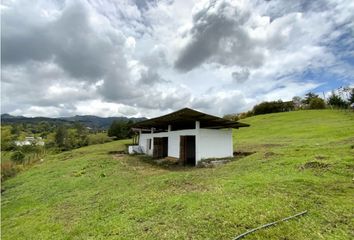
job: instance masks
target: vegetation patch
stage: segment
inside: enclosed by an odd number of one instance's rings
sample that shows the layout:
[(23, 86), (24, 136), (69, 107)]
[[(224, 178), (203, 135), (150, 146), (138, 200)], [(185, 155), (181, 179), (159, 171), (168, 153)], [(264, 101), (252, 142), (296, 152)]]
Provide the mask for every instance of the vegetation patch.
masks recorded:
[(273, 157), (278, 155), (280, 155), (271, 151), (268, 152), (266, 152), (263, 154), (263, 158), (265, 158), (265, 159)]
[(232, 160), (228, 158), (227, 159), (223, 158), (219, 159), (215, 159), (211, 158), (213, 159), (204, 159), (198, 162), (198, 163), (197, 167), (202, 168), (211, 168), (228, 163)]
[(14, 176), (18, 173), (19, 169), (19, 167), (15, 164), (11, 162), (4, 162), (6, 163), (1, 163), (1, 181), (3, 181), (9, 178)]
[(86, 170), (85, 169), (81, 169), (81, 170), (74, 171), (72, 174), (72, 176), (77, 177), (78, 177), (82, 176), (86, 174)]
[(325, 163), (316, 161), (311, 161), (309, 162), (308, 162), (301, 166), (300, 169), (317, 169), (324, 170), (329, 169), (330, 165), (330, 164)]
[(315, 158), (317, 160), (323, 160), (328, 159), (328, 157), (323, 155), (316, 155)]
[(108, 155), (109, 154), (119, 155), (126, 154), (126, 151), (121, 151), (123, 150), (119, 151), (116, 150), (112, 151), (108, 151)]
[(184, 192), (188, 193), (193, 192), (203, 192), (208, 191), (208, 188), (205, 186), (197, 183), (191, 179), (177, 179), (179, 180), (173, 179), (169, 179), (171, 180), (166, 180), (164, 183), (165, 189), (166, 191), (179, 192)]
[(238, 151), (234, 151), (236, 152), (233, 152), (233, 156), (239, 158), (246, 157), (255, 153), (257, 152)]

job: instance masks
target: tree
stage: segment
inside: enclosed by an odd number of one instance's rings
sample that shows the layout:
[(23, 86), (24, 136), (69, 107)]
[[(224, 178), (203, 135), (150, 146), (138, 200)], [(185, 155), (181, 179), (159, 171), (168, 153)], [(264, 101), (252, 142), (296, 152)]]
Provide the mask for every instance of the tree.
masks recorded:
[(75, 122), (74, 127), (76, 130), (76, 132), (78, 143), (77, 142), (78, 147), (85, 146), (89, 145), (88, 144), (88, 131), (86, 127), (80, 123), (79, 122)]
[(13, 139), (14, 140), (12, 133), (11, 135), (11, 127), (9, 126), (2, 126), (1, 129), (1, 150), (12, 150), (14, 147)]
[(223, 116), (223, 118), (229, 120), (234, 121), (238, 121), (239, 119), (239, 118), (238, 114), (227, 114)]
[(67, 134), (67, 130), (65, 126), (62, 125), (58, 127), (55, 134), (55, 142), (57, 146), (61, 148), (64, 147), (65, 147), (66, 142), (68, 133)]
[(313, 97), (310, 101), (309, 106), (310, 109), (325, 109), (326, 106), (324, 100), (322, 98), (316, 97), (314, 99)]
[(352, 88), (350, 93), (349, 96), (349, 100), (348, 98), (349, 104), (350, 104), (354, 103), (354, 88)]
[(269, 113), (284, 112), (294, 110), (294, 104), (292, 101), (286, 102), (281, 101), (283, 100), (279, 100), (277, 101), (267, 102), (263, 102), (253, 107), (253, 111), (254, 115), (265, 114)]
[[(303, 99), (303, 103), (306, 104), (310, 104), (310, 101), (313, 99), (319, 98), (319, 96), (317, 94), (310, 92), (306, 94), (305, 93), (305, 98)], [(315, 100), (318, 101), (320, 100)]]
[(108, 130), (108, 136), (112, 137), (116, 137), (118, 139), (125, 139), (131, 137), (130, 125), (133, 123), (131, 121), (127, 122), (123, 121), (113, 121), (109, 129)]
[(334, 106), (340, 108), (347, 108), (348, 105), (346, 101), (345, 101), (338, 95), (333, 91), (332, 92), (332, 93), (330, 97), (328, 99), (328, 104), (332, 106)]
[(294, 108), (297, 109), (301, 108), (302, 107), (302, 103), (303, 99), (302, 101), (301, 97), (297, 96), (294, 96), (292, 99), (293, 105), (294, 103)]

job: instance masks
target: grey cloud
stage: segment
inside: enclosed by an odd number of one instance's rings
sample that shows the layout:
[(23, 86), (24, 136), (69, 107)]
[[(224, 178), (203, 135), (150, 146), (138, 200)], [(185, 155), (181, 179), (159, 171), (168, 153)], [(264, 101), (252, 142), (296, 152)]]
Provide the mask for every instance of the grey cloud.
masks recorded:
[(161, 77), (156, 71), (150, 68), (149, 69), (144, 71), (141, 73), (141, 77), (139, 81), (139, 83), (146, 85), (148, 85), (152, 86), (156, 83), (166, 83), (170, 82), (166, 80)]
[(125, 64), (121, 63), (120, 65), (115, 65), (109, 70), (104, 79), (103, 85), (98, 88), (98, 91), (105, 100), (112, 102), (118, 102), (126, 100), (130, 100), (137, 95), (136, 88), (134, 84), (130, 82), (130, 76)]
[[(150, 57), (143, 59), (143, 64), (146, 68), (141, 74), (141, 79), (133, 80), (125, 55), (124, 46), (125, 41), (120, 32), (107, 25), (107, 29), (95, 29), (95, 25), (90, 21), (90, 8), (83, 3), (79, 2), (66, 2), (65, 6), (60, 6), (56, 17), (51, 19), (33, 16), (40, 13), (36, 7), (31, 8), (28, 4), (22, 9), (17, 6), (10, 6), (5, 12), (3, 17), (4, 31), (2, 36), (3, 44), (2, 48), (4, 93), (2, 97), (2, 107), (7, 111), (32, 107), (43, 108), (52, 107), (57, 112), (64, 108), (68, 111), (74, 112), (76, 102), (100, 99), (109, 102), (120, 103), (135, 107), (165, 109), (184, 106), (185, 102), (190, 98), (190, 93), (185, 91), (171, 90), (175, 86), (160, 76), (156, 68), (157, 64), (155, 56), (159, 57), (158, 63), (162, 65), (165, 57), (158, 48), (151, 52)], [(58, 86), (58, 92), (49, 93), (48, 90), (53, 87)], [(165, 87), (169, 90), (170, 94), (166, 94)], [(154, 89), (149, 88), (154, 85)], [(13, 100), (17, 104), (12, 104)]]
[(157, 2), (156, 0), (133, 0), (134, 4), (135, 3), (139, 10), (144, 11), (151, 7), (152, 6), (156, 6)]
[[(143, 95), (139, 97), (138, 101), (140, 107), (150, 109), (158, 109), (162, 110), (169, 109), (177, 109), (182, 108), (189, 104), (189, 103), (191, 99), (191, 93), (185, 89), (179, 89), (181, 88), (174, 89), (170, 88), (165, 90), (163, 89), (158, 89), (152, 92), (147, 92)], [(165, 93), (168, 92), (168, 94)]]
[[(6, 109), (15, 107), (21, 106), (25, 108), (29, 106), (40, 106), (44, 107), (49, 106), (54, 106), (58, 107), (63, 104), (66, 106), (70, 106), (73, 102), (85, 100), (89, 99), (93, 97), (97, 97), (89, 87), (83, 83), (79, 83), (74, 79), (71, 78), (53, 63), (48, 63), (28, 62), (20, 67), (8, 66), (2, 70), (2, 87), (4, 92), (2, 95), (2, 108)], [(54, 89), (50, 91), (50, 87), (56, 84), (66, 87), (65, 92), (58, 92)], [(58, 91), (62, 91), (59, 88)]]
[[(89, 20), (88, 7), (78, 2), (70, 3), (66, 6), (55, 20), (38, 22), (26, 18), (32, 14), (22, 12), (22, 21), (17, 20), (18, 8), (9, 9), (3, 17), (6, 28), (2, 37), (3, 41), (3, 68), (13, 73), (17, 71), (23, 75), (23, 79), (11, 78), (8, 74), (4, 76), (5, 81), (13, 82), (7, 86), (6, 96), (15, 96), (20, 92), (24, 92), (23, 98), (30, 98), (30, 103), (34, 105), (58, 105), (69, 99), (73, 100), (71, 96), (67, 96), (45, 99), (44, 94), (36, 95), (53, 84), (64, 81), (69, 85), (74, 82), (81, 82), (81, 91), (75, 94), (75, 101), (91, 98), (98, 98), (97, 94), (92, 95), (86, 88), (98, 81), (103, 79), (103, 85), (98, 89), (98, 93), (105, 99), (112, 101), (129, 98), (135, 95), (123, 50), (124, 42), (121, 36), (114, 31), (108, 29), (106, 34), (99, 34)], [(41, 63), (51, 62), (59, 67), (54, 71), (45, 72), (46, 70)], [(27, 83), (21, 83), (25, 78)], [(36, 88), (30, 87), (32, 83)], [(22, 101), (20, 96), (17, 101)], [(61, 68), (62, 72), (57, 75)], [(14, 66), (23, 66), (19, 68)]]
[[(4, 65), (13, 64), (20, 64), (29, 61), (48, 61), (52, 59), (75, 78), (82, 78), (91, 81), (103, 76), (104, 75), (116, 49), (112, 44), (109, 39), (99, 36), (90, 24), (87, 13), (87, 8), (82, 4), (77, 2), (69, 4), (64, 8), (62, 13), (58, 18), (53, 21), (44, 21), (40, 22), (30, 19), (31, 15), (14, 8), (5, 11), (3, 17), (3, 23), (4, 27), (2, 37), (2, 60)], [(22, 21), (17, 20), (20, 16)], [(114, 37), (119, 38), (119, 36)]]
[(262, 62), (263, 57), (261, 53), (257, 51), (252, 40), (243, 26), (248, 20), (250, 16), (250, 11), (232, 6), (228, 1), (211, 1), (209, 6), (194, 15), (193, 20), (193, 26), (189, 33), (188, 37), (190, 38), (187, 44), (178, 57), (175, 63), (176, 68), (183, 71), (189, 71), (198, 66), (206, 62), (214, 62), (226, 65), (253, 66), (259, 66)]
[(255, 3), (259, 6), (259, 8), (264, 10), (260, 12), (267, 15), (273, 20), (287, 14), (294, 12), (301, 12), (305, 13), (310, 12), (315, 12), (326, 11), (330, 6), (329, 2), (327, 1), (319, 1), (297, 0), (287, 0), (285, 5), (283, 0), (273, 0), (269, 1), (259, 0)]
[(191, 103), (191, 107), (202, 110), (203, 111), (212, 113), (218, 115), (222, 115), (228, 113), (234, 113), (241, 112), (245, 110), (247, 106), (245, 99), (245, 97), (241, 91), (230, 91), (226, 92), (215, 92), (211, 95), (203, 95), (193, 99)]
[(239, 71), (236, 71), (232, 73), (232, 78), (235, 83), (240, 84), (246, 82), (248, 80), (250, 73), (248, 69), (246, 68), (243, 69)]
[[(166, 49), (165, 49), (161, 46), (157, 46), (159, 47), (155, 47), (147, 53), (141, 57), (141, 62), (148, 67), (151, 68), (168, 67), (168, 63), (167, 58), (165, 53)], [(138, 51), (142, 51), (145, 49), (138, 49)]]

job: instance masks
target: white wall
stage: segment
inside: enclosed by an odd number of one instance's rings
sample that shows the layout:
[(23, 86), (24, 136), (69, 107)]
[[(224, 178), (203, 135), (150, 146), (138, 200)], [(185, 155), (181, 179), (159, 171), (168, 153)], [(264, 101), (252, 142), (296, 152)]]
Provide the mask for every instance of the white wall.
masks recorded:
[(212, 158), (218, 158), (229, 157), (233, 156), (232, 129), (190, 129), (186, 130), (182, 130), (166, 132), (154, 133), (142, 133), (139, 139), (139, 143), (144, 153), (148, 155), (152, 155), (154, 149), (148, 150), (147, 139), (152, 139), (152, 149), (153, 147), (153, 137), (168, 137), (168, 156), (179, 158), (180, 144), (180, 136), (192, 135), (196, 136), (196, 159), (198, 163), (201, 159)]
[(233, 148), (232, 129), (222, 129), (218, 130), (214, 129), (200, 129), (199, 140), (199, 147), (200, 159), (212, 158), (216, 158), (233, 157)]
[[(166, 132), (154, 133), (142, 133), (140, 136), (139, 140), (139, 144), (142, 148), (143, 152), (148, 155), (152, 155), (152, 149), (150, 150), (146, 149), (148, 148), (147, 143), (147, 139), (152, 139), (155, 137), (168, 137), (168, 156), (179, 158), (180, 144), (180, 136), (192, 135), (196, 135), (198, 130), (194, 129), (189, 129), (187, 130), (182, 130)], [(152, 141), (152, 148), (153, 146), (153, 139)]]

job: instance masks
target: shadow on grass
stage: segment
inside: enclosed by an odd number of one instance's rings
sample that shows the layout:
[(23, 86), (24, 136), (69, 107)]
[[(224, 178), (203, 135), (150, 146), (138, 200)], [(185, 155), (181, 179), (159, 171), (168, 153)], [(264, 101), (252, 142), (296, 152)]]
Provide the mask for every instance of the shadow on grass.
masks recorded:
[(190, 165), (185, 165), (180, 163), (177, 158), (172, 158), (168, 157), (160, 159), (153, 158), (153, 157), (141, 154), (130, 155), (123, 154), (119, 154), (115, 155), (115, 159), (124, 158), (128, 155), (130, 157), (125, 161), (128, 166), (135, 167), (141, 166), (142, 164), (157, 169), (161, 169), (171, 171), (195, 171), (202, 168), (210, 168), (218, 166), (232, 162), (248, 156), (253, 154), (256, 152), (235, 152), (233, 157), (229, 158), (218, 158), (220, 159), (213, 158), (209, 159), (205, 159), (199, 162), (198, 166)]
[(158, 168), (171, 171), (189, 171), (198, 169), (195, 167), (197, 166), (191, 165), (185, 165), (181, 164), (177, 161), (169, 159), (170, 158), (156, 159), (149, 156), (143, 155), (134, 155), (142, 162), (148, 164), (156, 168)]

